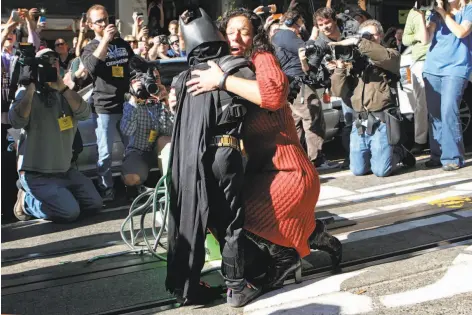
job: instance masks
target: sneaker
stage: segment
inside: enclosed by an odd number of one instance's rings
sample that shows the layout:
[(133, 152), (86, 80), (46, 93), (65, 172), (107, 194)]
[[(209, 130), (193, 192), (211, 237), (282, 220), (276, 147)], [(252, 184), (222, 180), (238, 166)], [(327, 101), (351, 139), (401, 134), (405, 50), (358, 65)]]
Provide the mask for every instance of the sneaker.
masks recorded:
[(443, 171), (454, 171), (459, 169), (460, 167), (459, 165), (452, 163), (448, 164), (447, 164), (442, 167)]
[(441, 162), (439, 161), (434, 160), (430, 159), (429, 161), (425, 162), (425, 166), (428, 168), (437, 168), (442, 166)]
[(338, 168), (340, 166), (336, 163), (329, 162), (321, 153), (313, 162), (314, 165), (317, 170), (322, 170)]
[(115, 192), (113, 188), (109, 188), (105, 190), (100, 192), (101, 196), (102, 196), (103, 202), (109, 202), (114, 200), (115, 198)]
[(402, 145), (401, 146), (401, 147), (403, 151), (403, 157), (401, 161), (404, 166), (407, 167), (414, 167), (416, 164), (416, 159), (413, 154), (409, 151)]
[(23, 189), (19, 189), (18, 192), (17, 196), (17, 200), (14, 207), (14, 214), (16, 218), (20, 221), (27, 221), (31, 219), (32, 217), (25, 212), (25, 210), (24, 206), (26, 193)]
[(255, 286), (246, 281), (246, 282), (242, 290), (237, 291), (233, 289), (227, 289), (227, 302), (230, 306), (235, 308), (244, 306), (262, 294), (262, 289)]
[(423, 144), (419, 144), (415, 142), (415, 143), (410, 151), (413, 154), (419, 154), (428, 149), (429, 147), (427, 143)]

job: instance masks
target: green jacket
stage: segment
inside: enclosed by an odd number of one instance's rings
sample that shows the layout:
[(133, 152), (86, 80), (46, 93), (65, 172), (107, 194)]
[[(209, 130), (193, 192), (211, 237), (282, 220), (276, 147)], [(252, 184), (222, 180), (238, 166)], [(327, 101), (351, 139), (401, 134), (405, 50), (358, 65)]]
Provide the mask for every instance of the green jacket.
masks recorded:
[(402, 41), (404, 45), (408, 46), (412, 46), (412, 61), (424, 61), (430, 45), (428, 44), (425, 45), (421, 43), (421, 41), (416, 38), (420, 23), (422, 23), (421, 17), (420, 13), (419, 13), (412, 9), (409, 13), (407, 19), (404, 30), (403, 38)]

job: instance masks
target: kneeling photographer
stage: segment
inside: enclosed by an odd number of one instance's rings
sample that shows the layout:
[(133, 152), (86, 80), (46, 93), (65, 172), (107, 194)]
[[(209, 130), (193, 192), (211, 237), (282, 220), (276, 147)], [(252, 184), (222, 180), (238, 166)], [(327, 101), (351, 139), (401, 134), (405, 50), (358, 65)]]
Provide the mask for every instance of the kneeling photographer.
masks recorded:
[(396, 84), (399, 76), (400, 64), (400, 53), (393, 49), (386, 48), (380, 45), (383, 34), (382, 24), (375, 20), (368, 20), (359, 27), (359, 36), (350, 37), (339, 42), (330, 43), (329, 46), (350, 46), (367, 60), (363, 69), (352, 69), (351, 65), (341, 60), (336, 61), (336, 68), (331, 78), (333, 95), (344, 98), (351, 92), (353, 93), (351, 100), (354, 111), (354, 119), (350, 140), (350, 168), (355, 176), (364, 175), (371, 171), (378, 177), (382, 177), (390, 175), (395, 165), (401, 162), (404, 166), (411, 167), (417, 164), (414, 156), (401, 145), (401, 125), (397, 100)]
[[(130, 92), (130, 97), (128, 101), (125, 101), (123, 109), (123, 116), (120, 123), (121, 132), (126, 136), (130, 137), (128, 145), (125, 151), (125, 155), (122, 166), (122, 177), (124, 182), (127, 187), (127, 194), (130, 198), (145, 190), (144, 183), (152, 166), (158, 158), (159, 153), (165, 145), (170, 142), (173, 126), (173, 117), (165, 103), (167, 96), (167, 91), (160, 81), (159, 73), (149, 64), (142, 58), (135, 56), (131, 59), (130, 65), (131, 69)], [(157, 143), (157, 156), (154, 152)], [(162, 171), (162, 165), (158, 166)]]
[(57, 53), (50, 49), (40, 50), (35, 56), (33, 45), (20, 43), (20, 54), (18, 61), (21, 66), (18, 82), (20, 86), (9, 111), (9, 120), (14, 129), (22, 129), (18, 147), (18, 167), (20, 182), (18, 197), (14, 210), (15, 216), (20, 220), (26, 220), (31, 217), (62, 222), (74, 221), (82, 211), (99, 210), (102, 206), (102, 200), (91, 180), (72, 167), (71, 163), (73, 143), (79, 120), (87, 120), (91, 113), (91, 108), (77, 93), (69, 89), (64, 83), (59, 74), (59, 65)]

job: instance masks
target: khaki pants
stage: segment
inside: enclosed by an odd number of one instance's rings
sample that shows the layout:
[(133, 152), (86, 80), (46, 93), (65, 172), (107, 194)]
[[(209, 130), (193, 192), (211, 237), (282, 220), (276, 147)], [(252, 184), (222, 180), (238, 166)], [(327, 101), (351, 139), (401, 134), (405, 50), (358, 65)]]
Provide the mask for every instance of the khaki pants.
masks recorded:
[[(314, 92), (307, 86), (302, 87), (293, 104), (291, 105), (292, 115), (294, 119), (298, 136), (302, 144), (306, 143), (307, 152), (310, 160), (314, 162), (318, 156), (319, 152), (321, 151), (324, 140), (326, 126), (323, 115), (321, 102), (318, 98), (316, 92)], [(302, 95), (305, 97), (302, 103)]]
[(423, 73), (424, 61), (416, 61), (411, 68), (411, 76), (413, 91), (415, 102), (412, 102), (412, 106), (414, 111), (415, 137), (415, 142), (419, 144), (426, 144), (428, 137), (428, 113), (426, 101), (425, 86), (423, 79)]

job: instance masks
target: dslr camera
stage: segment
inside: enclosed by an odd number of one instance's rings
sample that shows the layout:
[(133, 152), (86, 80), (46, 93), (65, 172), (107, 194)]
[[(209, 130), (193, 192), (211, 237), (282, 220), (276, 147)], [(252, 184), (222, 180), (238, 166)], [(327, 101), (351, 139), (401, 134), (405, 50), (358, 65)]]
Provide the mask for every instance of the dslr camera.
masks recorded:
[(142, 88), (135, 90), (130, 86), (130, 93), (134, 96), (141, 99), (145, 99), (149, 98), (151, 94), (155, 95), (159, 93), (159, 87), (156, 82), (156, 78), (154, 74), (155, 66), (154, 64), (148, 62), (142, 58), (138, 56), (133, 56), (130, 61), (131, 76), (132, 80), (139, 80), (142, 84)]
[(27, 85), (33, 82), (39, 83), (40, 85), (44, 85), (48, 82), (56, 82), (58, 78), (57, 75), (57, 70), (53, 65), (55, 61), (58, 57), (56, 53), (52, 51), (44, 54), (41, 57), (35, 58), (35, 49), (33, 45), (29, 43), (17, 43), (17, 53), (18, 59), (14, 67), (12, 78), (12, 86), (15, 86), (19, 84), (23, 85)]

